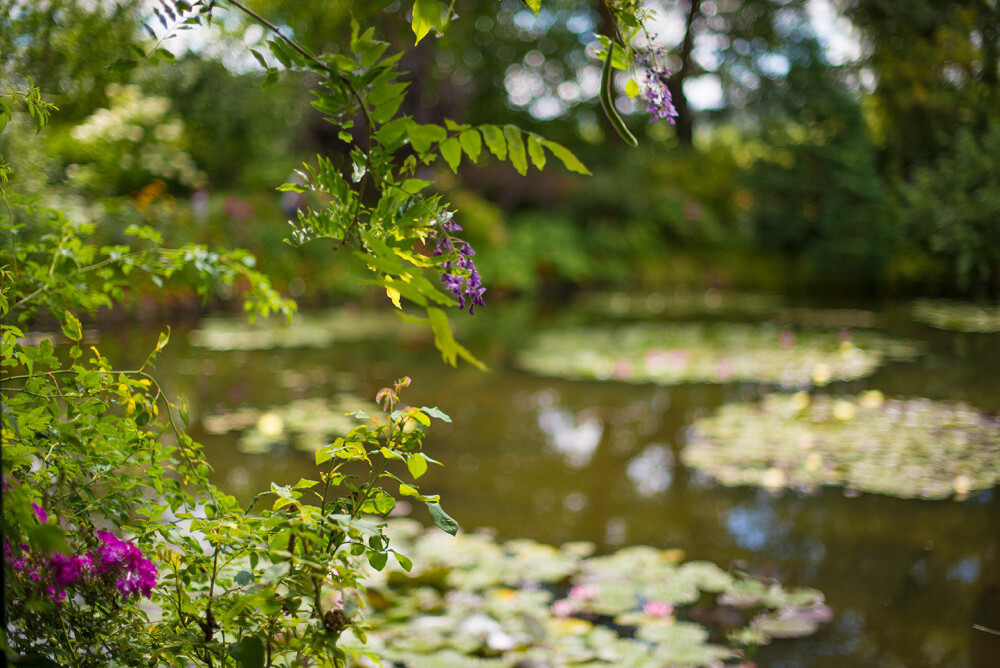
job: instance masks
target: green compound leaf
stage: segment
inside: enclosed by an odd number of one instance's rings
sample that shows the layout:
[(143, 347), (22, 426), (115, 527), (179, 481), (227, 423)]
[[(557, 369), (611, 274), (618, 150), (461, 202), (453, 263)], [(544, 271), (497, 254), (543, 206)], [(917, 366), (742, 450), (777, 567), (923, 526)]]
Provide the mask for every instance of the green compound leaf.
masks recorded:
[(546, 158), (542, 143), (542, 139), (533, 133), (528, 135), (527, 147), (530, 158), (535, 167), (539, 170), (543, 170), (546, 163)]
[(511, 163), (522, 176), (526, 175), (527, 169), (527, 160), (525, 148), (520, 129), (512, 125), (505, 125), (503, 129), (503, 134), (506, 139)]
[(458, 523), (443, 510), (438, 502), (426, 502), (433, 523), (447, 533), (453, 536), (457, 534), (459, 527)]
[(453, 366), (457, 366), (457, 356), (462, 358), (480, 370), (487, 370), (486, 365), (479, 360), (467, 349), (456, 341), (453, 334), (446, 314), (442, 309), (434, 307), (427, 307), (428, 318), (434, 334), (435, 345), (441, 353), (444, 361)]
[(459, 136), (459, 140), (462, 148), (468, 156), (474, 163), (477, 162), (482, 149), (482, 139), (480, 133), (473, 129), (462, 132)]
[(554, 154), (563, 164), (568, 170), (585, 175), (591, 175), (591, 173), (581, 161), (568, 149), (554, 141), (543, 139), (540, 142)]
[(501, 161), (505, 160), (507, 155), (507, 147), (503, 132), (498, 127), (491, 125), (483, 125), (480, 128), (488, 148)]
[(459, 139), (452, 137), (441, 143), (439, 147), (441, 154), (453, 172), (456, 173), (461, 160), (462, 148)]
[(411, 121), (408, 125), (406, 132), (414, 149), (419, 153), (423, 154), (430, 150), (432, 142), (440, 142), (446, 139), (447, 135), (445, 128), (435, 124), (420, 124)]

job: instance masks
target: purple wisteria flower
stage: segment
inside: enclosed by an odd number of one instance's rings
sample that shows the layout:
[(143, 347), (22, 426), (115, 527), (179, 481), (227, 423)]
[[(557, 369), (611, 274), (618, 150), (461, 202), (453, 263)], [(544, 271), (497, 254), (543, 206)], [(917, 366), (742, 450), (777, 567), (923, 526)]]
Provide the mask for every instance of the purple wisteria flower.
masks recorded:
[(651, 116), (650, 123), (660, 119), (666, 119), (670, 124), (674, 124), (678, 113), (672, 101), (672, 96), (667, 84), (671, 73), (666, 67), (659, 65), (658, 61), (662, 56), (662, 49), (656, 49), (655, 52), (645, 53), (636, 52), (636, 59), (645, 69), (645, 84), (642, 91), (642, 97), (649, 103), (646, 110)]
[(460, 309), (464, 309), (468, 303), (470, 314), (474, 315), (474, 305), (485, 305), (483, 297), (486, 290), (472, 258), (475, 254), (474, 250), (466, 241), (451, 237), (450, 233), (462, 231), (462, 227), (452, 219), (450, 213), (438, 220), (444, 231), (433, 238), (436, 244), (434, 255), (438, 256), (457, 250), (457, 259), (443, 261), (440, 266), (445, 270), (442, 276), (442, 282), (447, 290), (458, 299)]

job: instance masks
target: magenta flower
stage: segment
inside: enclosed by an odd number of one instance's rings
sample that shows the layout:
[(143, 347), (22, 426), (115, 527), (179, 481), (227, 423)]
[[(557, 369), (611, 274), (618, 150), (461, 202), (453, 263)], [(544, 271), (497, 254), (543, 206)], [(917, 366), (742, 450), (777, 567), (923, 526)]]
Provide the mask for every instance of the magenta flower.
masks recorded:
[(42, 524), (46, 524), (48, 516), (46, 510), (36, 503), (32, 503), (32, 506), (37, 519)]
[(158, 573), (156, 566), (142, 555), (141, 551), (136, 545), (118, 538), (109, 532), (98, 530), (96, 534), (103, 544), (97, 549), (94, 571), (98, 575), (110, 574), (117, 577), (115, 585), (119, 592), (126, 597), (137, 596), (141, 594), (150, 599), (152, 590), (156, 586)]
[(64, 588), (73, 584), (82, 577), (85, 571), (90, 569), (92, 565), (92, 559), (90, 555), (78, 556), (71, 556), (56, 552), (49, 557), (48, 562), (49, 571), (56, 586)]

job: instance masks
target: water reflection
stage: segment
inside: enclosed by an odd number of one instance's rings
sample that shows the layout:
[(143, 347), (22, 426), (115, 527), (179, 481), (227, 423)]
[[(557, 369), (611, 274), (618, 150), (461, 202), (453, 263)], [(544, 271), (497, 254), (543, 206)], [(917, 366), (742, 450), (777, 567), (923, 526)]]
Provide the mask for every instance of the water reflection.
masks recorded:
[(636, 490), (641, 496), (648, 497), (663, 493), (669, 488), (673, 478), (673, 472), (674, 460), (672, 451), (663, 444), (654, 443), (649, 445), (638, 455), (629, 461), (626, 467), (626, 474), (635, 486)]
[(604, 431), (604, 422), (589, 409), (576, 414), (554, 405), (558, 400), (558, 395), (553, 389), (536, 393), (534, 402), (537, 406), (537, 424), (546, 436), (546, 445), (562, 456), (566, 465), (576, 469), (584, 468), (589, 464), (602, 439)]

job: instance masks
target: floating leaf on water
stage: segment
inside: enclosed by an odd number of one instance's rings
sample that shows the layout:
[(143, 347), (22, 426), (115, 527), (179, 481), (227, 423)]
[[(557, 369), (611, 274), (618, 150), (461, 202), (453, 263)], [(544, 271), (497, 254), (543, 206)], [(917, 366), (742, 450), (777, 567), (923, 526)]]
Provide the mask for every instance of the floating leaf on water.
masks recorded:
[(683, 564), (680, 568), (680, 572), (694, 583), (703, 591), (717, 593), (723, 591), (734, 582), (732, 575), (715, 564), (707, 561), (693, 561)]
[(794, 638), (807, 636), (815, 633), (818, 628), (819, 621), (809, 614), (802, 614), (796, 610), (781, 610), (777, 612), (765, 614), (758, 617), (751, 622), (752, 627), (773, 638)]
[(206, 318), (200, 322), (200, 327), (188, 333), (192, 345), (221, 351), (284, 348), (325, 348), (336, 342), (350, 342), (397, 336), (403, 333), (416, 331), (414, 326), (406, 324), (393, 314), (385, 312), (364, 312), (353, 308), (346, 307), (328, 311), (299, 314), (291, 324), (277, 318), (261, 320), (249, 325), (244, 318), (219, 316)]
[(651, 316), (688, 317), (720, 314), (741, 315), (764, 315), (772, 313), (780, 307), (781, 299), (778, 295), (766, 293), (729, 292), (713, 289), (697, 291), (682, 288), (669, 292), (631, 293), (621, 292), (587, 293), (576, 304), (582, 310), (618, 317), (647, 317)]
[(352, 394), (341, 392), (328, 399), (317, 398), (296, 400), (282, 406), (272, 407), (266, 411), (245, 407), (232, 411), (206, 416), (203, 420), (203, 427), (208, 433), (219, 434), (231, 432), (241, 432), (236, 447), (242, 452), (255, 454), (269, 452), (276, 444), (287, 443), (302, 451), (314, 451), (346, 433), (359, 424), (359, 420), (347, 413), (361, 407), (371, 415), (383, 419), (384, 415), (376, 405)]
[(805, 405), (797, 395), (771, 394), (755, 404), (725, 404), (712, 415), (694, 422), (682, 456), (683, 463), (727, 485), (753, 485), (772, 488), (788, 487), (808, 489), (820, 485), (842, 485), (849, 489), (906, 498), (963, 498), (973, 491), (987, 489), (1000, 483), (1000, 420), (977, 412), (965, 404), (917, 399), (888, 399), (868, 391), (856, 397), (833, 398), (816, 395)]
[[(717, 666), (739, 656), (733, 649), (709, 643), (710, 631), (700, 624), (678, 620), (674, 613), (687, 616), (682, 607), (722, 591), (717, 606), (725, 595), (741, 595), (747, 602), (747, 613), (762, 621), (783, 620), (775, 628), (778, 633), (792, 633), (791, 623), (819, 625), (831, 618), (819, 592), (809, 589), (789, 589), (742, 574), (733, 575), (706, 561), (676, 565), (677, 553), (637, 545), (606, 556), (585, 557), (525, 539), (499, 544), (485, 534), (466, 534), (442, 539), (440, 532), (418, 533), (412, 520), (390, 521), (388, 529), (393, 548), (411, 557), (417, 566), (407, 575), (390, 562), (383, 573), (372, 571), (367, 584), (370, 599), (370, 640), (384, 659), (409, 668), (425, 667), (427, 658), (465, 656), (470, 667), (489, 659), (505, 666), (599, 665), (642, 668), (665, 666)], [(535, 565), (555, 559), (569, 565), (568, 582), (540, 585), (537, 578), (523, 578)], [(738, 636), (764, 643), (770, 638), (763, 629), (745, 627)], [(693, 592), (683, 596), (685, 603), (671, 605), (662, 594), (670, 588)], [(654, 601), (670, 614), (649, 614), (647, 610)], [(572, 609), (561, 617), (554, 608), (561, 601)]]
[(944, 300), (916, 300), (913, 305), (913, 317), (917, 320), (936, 328), (940, 329), (979, 333), (1000, 333), (1000, 306), (966, 303)]
[(805, 329), (796, 332), (794, 344), (784, 346), (782, 336), (787, 330), (770, 324), (758, 325), (722, 323), (642, 323), (609, 328), (586, 328), (547, 332), (536, 337), (533, 343), (517, 357), (517, 364), (528, 371), (545, 376), (655, 384), (752, 382), (771, 383), (788, 388), (804, 388), (868, 376), (887, 361), (912, 359), (918, 352), (913, 343), (889, 338), (874, 332)]

